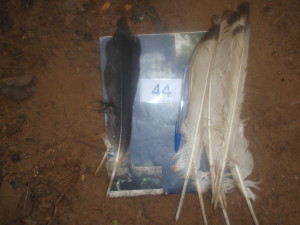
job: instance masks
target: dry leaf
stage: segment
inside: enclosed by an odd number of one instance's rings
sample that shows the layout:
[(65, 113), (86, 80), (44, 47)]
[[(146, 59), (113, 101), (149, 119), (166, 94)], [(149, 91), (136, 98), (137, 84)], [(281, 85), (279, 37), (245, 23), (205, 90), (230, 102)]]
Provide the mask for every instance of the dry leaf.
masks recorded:
[(132, 5), (130, 4), (125, 4), (125, 7), (124, 7), (126, 11), (130, 11), (132, 9)]
[(105, 2), (100, 9), (100, 13), (102, 13), (106, 11), (108, 8), (109, 10), (110, 4), (110, 2)]
[(85, 175), (87, 171), (87, 167), (83, 162), (81, 165), (80, 173), (80, 177), (83, 183), (85, 180)]

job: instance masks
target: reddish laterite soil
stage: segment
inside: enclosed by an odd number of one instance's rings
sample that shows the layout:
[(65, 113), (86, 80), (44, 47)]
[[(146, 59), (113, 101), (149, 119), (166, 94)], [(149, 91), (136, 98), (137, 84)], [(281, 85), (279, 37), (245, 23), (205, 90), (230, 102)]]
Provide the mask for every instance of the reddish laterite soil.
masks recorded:
[[(105, 148), (101, 138), (104, 131), (103, 115), (97, 112), (100, 106), (98, 101), (102, 99), (98, 37), (113, 34), (117, 19), (122, 15), (131, 15), (133, 6), (137, 3), (143, 6), (152, 5), (161, 17), (162, 24), (171, 32), (208, 30), (213, 15), (220, 15), (226, 10), (234, 10), (241, 0), (150, 0), (146, 1), (122, 0), (52, 0), (34, 0), (31, 8), (27, 9), (21, 0), (2, 0), (0, 4), (0, 79), (13, 76), (30, 75), (34, 77), (37, 89), (33, 96), (23, 101), (16, 101), (0, 96), (0, 224), (10, 223), (16, 225), (22, 224), (91, 225), (190, 225), (203, 224), (197, 194), (187, 194), (180, 220), (175, 222), (175, 214), (179, 200), (179, 195), (110, 199), (105, 197), (108, 181), (105, 170), (101, 170), (97, 176), (93, 177), (93, 172)], [(296, 0), (250, 0), (252, 30), (250, 44), (248, 74), (245, 86), (245, 97), (243, 111), (243, 118), (247, 119), (246, 133), (255, 162), (255, 169), (251, 176), (252, 180), (261, 181), (261, 191), (256, 191), (257, 199), (253, 204), (260, 224), (294, 225), (300, 223), (300, 60), (300, 2)], [(232, 224), (241, 225), (254, 224), (242, 195), (238, 190), (228, 196), (228, 214)], [(210, 194), (206, 193), (204, 197), (209, 224), (225, 224), (221, 210), (213, 211), (210, 206)], [(135, 34), (155, 33), (155, 30), (148, 16), (140, 24), (131, 18), (131, 27)]]

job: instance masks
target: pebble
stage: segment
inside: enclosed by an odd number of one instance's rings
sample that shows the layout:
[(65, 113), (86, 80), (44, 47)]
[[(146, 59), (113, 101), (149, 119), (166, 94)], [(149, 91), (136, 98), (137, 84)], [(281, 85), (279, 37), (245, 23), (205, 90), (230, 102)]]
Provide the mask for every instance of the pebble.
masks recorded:
[(275, 11), (271, 6), (267, 6), (263, 8), (262, 11), (265, 15), (269, 16), (273, 16)]
[(10, 160), (11, 158), (12, 162), (17, 163), (19, 160), (20, 162), (20, 154), (18, 153), (13, 153), (10, 157)]

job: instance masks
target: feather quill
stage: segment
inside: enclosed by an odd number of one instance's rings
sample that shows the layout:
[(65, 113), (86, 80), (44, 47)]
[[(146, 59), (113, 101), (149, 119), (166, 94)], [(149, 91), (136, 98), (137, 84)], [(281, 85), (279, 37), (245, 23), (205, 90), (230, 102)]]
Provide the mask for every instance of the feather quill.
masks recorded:
[(175, 157), (177, 160), (175, 166), (175, 171), (184, 177), (184, 182), (180, 200), (176, 215), (176, 220), (178, 220), (181, 210), (186, 191), (187, 185), (190, 178), (194, 181), (199, 197), (204, 223), (207, 224), (205, 212), (202, 197), (202, 192), (206, 191), (208, 187), (204, 191), (201, 187), (199, 180), (199, 173), (201, 177), (201, 171), (199, 171), (200, 165), (200, 160), (204, 145), (202, 140), (203, 126), (203, 112), (209, 84), (209, 79), (214, 59), (215, 49), (217, 44), (218, 36), (219, 26), (215, 25), (198, 45), (195, 50), (189, 68), (189, 102), (187, 116), (183, 123), (181, 129), (184, 137), (185, 143), (180, 149)]
[(130, 143), (131, 133), (132, 114), (134, 98), (135, 97), (139, 75), (140, 42), (137, 38), (131, 35), (128, 24), (127, 18), (124, 15), (118, 22), (116, 31), (111, 40), (107, 43), (106, 50), (107, 63), (104, 73), (104, 80), (108, 98), (106, 133), (105, 141), (115, 153), (111, 176), (110, 177), (110, 181), (106, 195), (108, 196), (110, 190), (118, 167), (119, 167), (121, 162), (126, 161), (125, 159), (128, 153), (128, 148)]

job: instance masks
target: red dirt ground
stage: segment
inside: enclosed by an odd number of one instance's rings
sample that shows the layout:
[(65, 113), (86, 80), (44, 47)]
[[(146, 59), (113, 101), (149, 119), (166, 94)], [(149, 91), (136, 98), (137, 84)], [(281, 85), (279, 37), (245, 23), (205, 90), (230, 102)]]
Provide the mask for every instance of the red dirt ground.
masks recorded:
[[(179, 195), (112, 199), (105, 198), (108, 180), (104, 169), (94, 178), (93, 172), (105, 148), (101, 138), (104, 131), (103, 115), (95, 111), (100, 107), (98, 102), (102, 97), (99, 56), (99, 37), (113, 34), (117, 18), (125, 14), (130, 15), (130, 7), (134, 5), (134, 1), (111, 0), (106, 2), (93, 0), (33, 1), (32, 9), (25, 9), (19, 0), (3, 1), (0, 8), (6, 15), (0, 36), (0, 78), (27, 74), (35, 77), (37, 89), (33, 96), (21, 102), (16, 102), (0, 96), (0, 147), (1, 191), (0, 224), (15, 219), (11, 224), (112, 225), (191, 225), (203, 223), (196, 194), (187, 194), (180, 220), (175, 223), (175, 213), (179, 199)], [(255, 162), (255, 168), (251, 178), (255, 180), (262, 180), (254, 206), (256, 213), (261, 224), (293, 225), (300, 224), (300, 69), (300, 2), (296, 0), (254, 0), (250, 2), (252, 30), (250, 48), (248, 76), (246, 82), (243, 118), (247, 118), (246, 133)], [(208, 30), (209, 26), (212, 15), (221, 15), (224, 10), (233, 10), (242, 2), (238, 0), (163, 0), (149, 0), (138, 4), (150, 4), (156, 8), (169, 32)], [(244, 225), (253, 223), (246, 204), (238, 190), (228, 196), (228, 213), (232, 224)], [(221, 210), (214, 212), (210, 209), (210, 196), (208, 192), (204, 197), (209, 224), (224, 224)], [(148, 16), (141, 24), (131, 20), (132, 29), (135, 34), (155, 33), (150, 20)]]

